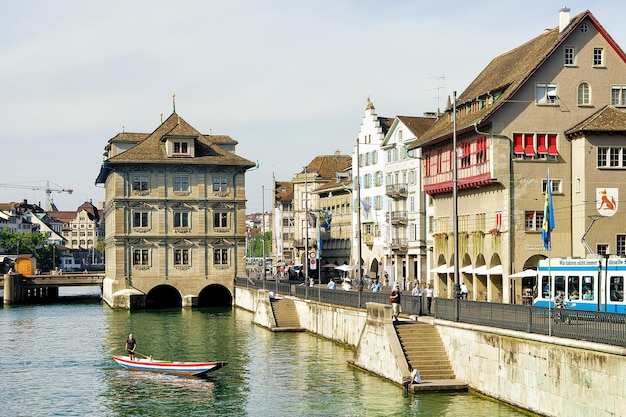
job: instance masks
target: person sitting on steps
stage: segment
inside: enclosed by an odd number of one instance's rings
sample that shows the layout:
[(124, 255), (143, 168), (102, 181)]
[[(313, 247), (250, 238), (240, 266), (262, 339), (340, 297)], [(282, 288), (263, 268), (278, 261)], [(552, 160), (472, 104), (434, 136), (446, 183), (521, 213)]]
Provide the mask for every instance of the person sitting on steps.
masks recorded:
[(417, 369), (413, 369), (411, 365), (409, 365), (408, 368), (410, 372), (410, 376), (403, 383), (404, 391), (408, 391), (409, 387), (413, 384), (419, 384), (421, 381), (421, 377), (419, 372)]

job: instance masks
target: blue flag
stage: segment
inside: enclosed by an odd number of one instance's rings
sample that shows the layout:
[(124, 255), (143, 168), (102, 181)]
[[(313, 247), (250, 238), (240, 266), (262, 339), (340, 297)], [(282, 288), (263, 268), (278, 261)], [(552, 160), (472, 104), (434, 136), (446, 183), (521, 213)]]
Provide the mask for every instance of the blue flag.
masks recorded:
[(555, 226), (554, 216), (554, 212), (552, 198), (552, 189), (550, 181), (550, 174), (548, 168), (548, 174), (546, 184), (545, 202), (543, 222), (542, 229), (542, 236), (544, 247), (547, 251), (551, 249), (551, 233)]
[(320, 228), (322, 228), (326, 231), (330, 231), (332, 219), (332, 215), (329, 211), (323, 210), (319, 210), (319, 214)]

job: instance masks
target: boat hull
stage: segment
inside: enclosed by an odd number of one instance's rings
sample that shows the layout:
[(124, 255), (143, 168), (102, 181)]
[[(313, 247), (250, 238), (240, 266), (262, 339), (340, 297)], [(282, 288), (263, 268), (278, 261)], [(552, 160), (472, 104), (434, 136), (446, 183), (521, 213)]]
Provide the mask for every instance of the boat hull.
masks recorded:
[(128, 370), (161, 373), (185, 376), (203, 376), (220, 368), (226, 365), (226, 362), (177, 362), (146, 359), (139, 359), (131, 360), (126, 356), (114, 356), (113, 358), (119, 365)]

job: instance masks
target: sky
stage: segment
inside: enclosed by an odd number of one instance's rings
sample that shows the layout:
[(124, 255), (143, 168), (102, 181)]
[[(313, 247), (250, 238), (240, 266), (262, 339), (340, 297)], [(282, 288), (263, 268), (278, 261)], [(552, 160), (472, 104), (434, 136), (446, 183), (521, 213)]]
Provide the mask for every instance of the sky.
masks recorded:
[(529, 0), (521, 2), (483, 0), (435, 2), (422, 0), (320, 0), (307, 2), (294, 0), (178, 0), (112, 0), (104, 2), (73, 0), (23, 0), (4, 4), (0, 16), (0, 183), (41, 189), (0, 187), (0, 202), (27, 201), (44, 204), (46, 181), (55, 189), (72, 189), (74, 193), (52, 192), (58, 210), (76, 210), (84, 201), (104, 202), (104, 189), (95, 185), (107, 141), (122, 131), (150, 133), (172, 112), (172, 94), (176, 94), (176, 112), (201, 133), (227, 135), (238, 141), (237, 154), (261, 165), (246, 174), (247, 213), (269, 210), (273, 175), (280, 181), (288, 181), (317, 155), (352, 154), (369, 96), (380, 117), (417, 116), (445, 107), (448, 96), (461, 93), (492, 59), (538, 36), (545, 29), (558, 26), (559, 9), (568, 6), (572, 17), (588, 8), (622, 48), (626, 49), (625, 3), (594, 0), (581, 1)]

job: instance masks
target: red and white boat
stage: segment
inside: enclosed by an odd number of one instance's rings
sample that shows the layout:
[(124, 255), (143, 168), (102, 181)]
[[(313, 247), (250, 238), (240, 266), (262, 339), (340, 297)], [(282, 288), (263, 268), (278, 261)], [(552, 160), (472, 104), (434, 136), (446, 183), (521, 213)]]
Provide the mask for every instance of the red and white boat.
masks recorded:
[(227, 364), (227, 362), (180, 362), (157, 360), (151, 358), (130, 360), (129, 356), (113, 356), (113, 359), (124, 368), (129, 370), (162, 373), (185, 376), (203, 376), (211, 372), (221, 368)]

